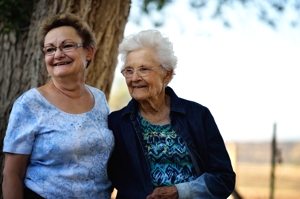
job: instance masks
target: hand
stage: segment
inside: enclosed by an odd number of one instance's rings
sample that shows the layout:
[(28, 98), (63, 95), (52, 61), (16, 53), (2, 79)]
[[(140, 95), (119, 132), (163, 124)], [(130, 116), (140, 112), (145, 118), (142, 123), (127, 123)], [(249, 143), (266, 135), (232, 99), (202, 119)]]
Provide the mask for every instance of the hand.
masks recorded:
[(146, 199), (178, 199), (178, 192), (176, 187), (174, 186), (170, 186), (172, 187), (158, 187), (154, 189), (153, 193), (147, 196)]

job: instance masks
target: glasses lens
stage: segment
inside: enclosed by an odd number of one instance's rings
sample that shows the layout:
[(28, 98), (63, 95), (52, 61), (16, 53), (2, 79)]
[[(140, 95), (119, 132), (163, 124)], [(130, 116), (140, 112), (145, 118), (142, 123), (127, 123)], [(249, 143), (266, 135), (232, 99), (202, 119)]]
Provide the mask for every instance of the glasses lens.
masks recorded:
[(138, 72), (140, 76), (145, 76), (149, 74), (151, 70), (151, 68), (147, 68), (144, 67), (140, 68), (139, 67)]
[(44, 47), (43, 51), (44, 51), (45, 54), (52, 54), (56, 51), (56, 47), (52, 47), (48, 46), (50, 47)]
[(134, 71), (133, 69), (124, 69), (122, 72), (122, 74), (126, 77), (131, 77), (133, 75)]
[(65, 43), (61, 45), (61, 49), (65, 52), (65, 51), (69, 51), (76, 48), (76, 46), (77, 48), (76, 43)]

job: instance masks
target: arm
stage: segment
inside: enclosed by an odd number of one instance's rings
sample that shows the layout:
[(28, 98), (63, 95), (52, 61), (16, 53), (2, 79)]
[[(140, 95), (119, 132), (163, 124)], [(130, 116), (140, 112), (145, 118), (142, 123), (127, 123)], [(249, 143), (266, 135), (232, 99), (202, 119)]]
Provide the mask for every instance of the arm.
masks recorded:
[[(187, 146), (190, 150), (190, 155), (196, 159), (195, 167), (200, 166), (201, 173), (198, 174), (198, 178), (193, 181), (184, 183), (177, 184), (175, 185), (178, 191), (179, 199), (198, 198), (227, 198), (233, 191), (235, 184), (235, 174), (232, 168), (230, 160), (224, 142), (212, 115), (208, 109), (206, 108), (193, 113), (190, 115), (196, 115), (202, 112), (198, 120), (188, 119), (189, 123), (187, 132), (189, 132), (192, 137), (192, 143), (190, 138), (186, 138)], [(191, 146), (197, 146), (196, 148)], [(196, 108), (192, 110), (197, 110)]]
[(32, 151), (38, 124), (36, 117), (34, 113), (27, 105), (34, 104), (34, 110), (40, 111), (39, 102), (37, 98), (33, 89), (21, 95), (15, 102), (10, 113), (9, 122), (6, 131), (5, 137), (3, 143), (3, 151), (5, 155), (3, 173), (3, 182), (2, 186), (3, 192), (3, 198), (6, 199), (14, 198), (16, 199), (23, 198), (24, 179), (27, 169), (29, 158)]
[[(189, 182), (177, 184), (175, 185), (178, 191), (178, 199), (208, 199), (223, 198), (227, 198), (230, 194), (232, 191), (227, 188), (221, 180), (220, 177), (218, 177), (213, 174), (208, 173), (204, 173), (199, 177), (196, 180)], [(221, 193), (218, 192), (220, 191)]]
[(5, 153), (5, 159), (3, 173), (3, 182), (2, 186), (3, 196), (4, 199), (23, 199), (23, 195), (24, 183), (23, 183), (29, 157), (29, 155), (24, 155), (9, 153)]

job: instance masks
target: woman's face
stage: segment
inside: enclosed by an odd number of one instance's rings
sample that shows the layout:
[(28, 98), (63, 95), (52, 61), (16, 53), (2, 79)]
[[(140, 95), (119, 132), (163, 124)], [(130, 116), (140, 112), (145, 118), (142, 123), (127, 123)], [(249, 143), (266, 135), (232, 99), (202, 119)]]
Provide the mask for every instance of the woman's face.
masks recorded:
[[(148, 49), (140, 49), (142, 50), (133, 51), (128, 54), (125, 66), (125, 70), (130, 68), (135, 70), (132, 77), (126, 77), (126, 83), (131, 97), (140, 102), (147, 101), (163, 100), (164, 98), (165, 85), (170, 81), (171, 77), (171, 72), (166, 72), (160, 65), (156, 58), (155, 54), (152, 50)], [(142, 67), (151, 68), (156, 67), (146, 76), (140, 76), (136, 70)]]
[[(84, 72), (86, 67), (87, 61), (91, 59), (93, 55), (94, 51), (91, 46), (88, 50), (82, 47), (76, 47), (76, 48), (63, 52), (60, 48), (56, 48), (56, 51), (52, 54), (45, 54), (45, 59), (47, 70), (51, 77), (54, 78), (72, 77), (76, 78), (80, 77), (84, 77)], [(69, 43), (82, 43), (82, 40), (73, 27), (67, 26), (60, 26), (62, 27), (55, 28), (49, 31), (45, 37), (44, 47), (58, 47), (64, 44)], [(68, 47), (66, 45), (66, 50)]]

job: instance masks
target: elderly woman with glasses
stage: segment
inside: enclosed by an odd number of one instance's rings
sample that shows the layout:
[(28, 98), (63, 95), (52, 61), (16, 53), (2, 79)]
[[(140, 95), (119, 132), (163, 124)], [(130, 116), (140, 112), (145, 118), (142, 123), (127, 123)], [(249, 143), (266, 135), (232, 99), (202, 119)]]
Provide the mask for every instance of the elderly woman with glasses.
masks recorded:
[(179, 98), (168, 85), (173, 77), (175, 68), (177, 64), (177, 59), (173, 51), (173, 46), (169, 39), (156, 30), (147, 30), (125, 37), (119, 47), (119, 51), (122, 56), (123, 65), (121, 71), (125, 78), (128, 89), (132, 99), (127, 106), (110, 114), (108, 118), (109, 128), (113, 131), (115, 138), (115, 148), (109, 163), (108, 173), (117, 191), (117, 199), (164, 199), (211, 198), (226, 199), (232, 192), (235, 185), (235, 174), (232, 168), (230, 159), (226, 149), (221, 135), (209, 109), (195, 102)]
[(11, 112), (4, 143), (5, 163), (3, 173), (3, 199), (44, 198), (50, 199), (67, 198), (111, 199), (111, 184), (107, 174), (107, 164), (114, 145), (114, 138), (112, 132), (108, 129), (107, 120), (109, 109), (104, 93), (98, 89), (85, 84), (85, 71), (94, 55), (95, 49), (95, 37), (89, 26), (78, 16), (66, 13), (53, 16), (44, 20), (40, 28), (39, 38), (41, 50), (44, 55), (47, 70), (52, 79), (49, 83), (37, 88), (33, 88), (26, 92), (15, 101)]

